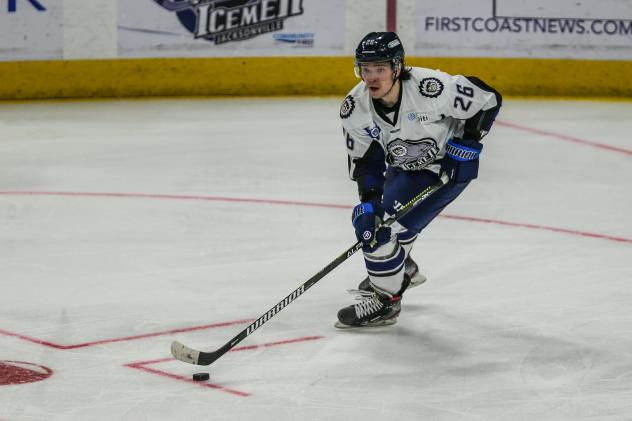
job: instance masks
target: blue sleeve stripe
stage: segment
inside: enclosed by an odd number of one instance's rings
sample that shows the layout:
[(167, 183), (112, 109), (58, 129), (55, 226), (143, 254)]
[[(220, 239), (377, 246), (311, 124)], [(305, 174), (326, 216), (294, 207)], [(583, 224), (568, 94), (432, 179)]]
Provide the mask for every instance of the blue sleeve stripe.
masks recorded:
[(447, 145), (446, 150), (446, 154), (455, 160), (460, 161), (470, 161), (478, 158), (481, 151), (477, 149), (472, 148), (458, 144), (450, 140)]

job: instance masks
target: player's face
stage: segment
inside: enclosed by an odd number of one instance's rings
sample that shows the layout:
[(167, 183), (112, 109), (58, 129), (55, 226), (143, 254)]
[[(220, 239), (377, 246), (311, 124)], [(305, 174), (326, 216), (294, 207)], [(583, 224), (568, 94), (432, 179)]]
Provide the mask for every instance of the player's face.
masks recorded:
[(375, 99), (379, 99), (385, 96), (390, 90), (393, 85), (393, 71), (389, 62), (385, 63), (363, 63), (360, 67), (360, 75), (368, 87), (371, 97)]

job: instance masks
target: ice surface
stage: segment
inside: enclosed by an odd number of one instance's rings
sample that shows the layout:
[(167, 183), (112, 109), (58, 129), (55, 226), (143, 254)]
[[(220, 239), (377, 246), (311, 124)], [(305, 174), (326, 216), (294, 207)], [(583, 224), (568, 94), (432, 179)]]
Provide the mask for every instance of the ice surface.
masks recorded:
[[(273, 99), (253, 98), (2, 103), (0, 112), (0, 365), (18, 361), (49, 367), (54, 375), (36, 383), (0, 386), (0, 420), (428, 420), (632, 420), (632, 189), (632, 102), (507, 100), (495, 128), (486, 139), (480, 178), (423, 233), (412, 252), (430, 281), (406, 295), (398, 325), (366, 331), (342, 331), (332, 328), (337, 310), (354, 301), (345, 293), (363, 277), (362, 259), (355, 255), (209, 368), (200, 368), (169, 359), (172, 339), (207, 350), (218, 348), (355, 242), (348, 215), (356, 199), (355, 185), (347, 179), (345, 146), (338, 120), (339, 99)], [(207, 370), (212, 375), (209, 383), (190, 383), (191, 374)]]

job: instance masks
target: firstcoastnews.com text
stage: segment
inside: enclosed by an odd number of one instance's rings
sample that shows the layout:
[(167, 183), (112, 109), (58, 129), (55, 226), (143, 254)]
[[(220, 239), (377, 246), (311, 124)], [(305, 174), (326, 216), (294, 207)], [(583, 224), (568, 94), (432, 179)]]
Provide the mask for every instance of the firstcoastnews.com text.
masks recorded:
[(513, 18), (483, 17), (448, 17), (426, 16), (424, 20), (424, 27), (427, 32), (476, 32), (499, 33), (570, 34), (606, 36), (627, 36), (632, 44), (632, 20), (599, 20), (551, 18)]

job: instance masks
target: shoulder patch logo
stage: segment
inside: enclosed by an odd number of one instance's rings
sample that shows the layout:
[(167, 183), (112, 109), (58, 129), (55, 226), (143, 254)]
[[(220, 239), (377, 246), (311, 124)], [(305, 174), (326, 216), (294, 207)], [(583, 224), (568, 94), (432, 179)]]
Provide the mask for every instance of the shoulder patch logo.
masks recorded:
[(421, 81), (419, 86), (419, 90), (422, 95), (426, 97), (433, 98), (438, 97), (442, 93), (444, 86), (442, 82), (438, 79), (433, 77), (428, 77), (430, 78), (425, 78)]
[(379, 140), (381, 132), (381, 129), (376, 125), (372, 127), (365, 127), (364, 129), (367, 134), (371, 139), (375, 140)]
[(353, 97), (354, 96), (348, 95), (343, 101), (341, 105), (340, 112), (340, 118), (345, 119), (349, 117), (352, 113), (355, 107), (355, 101)]

